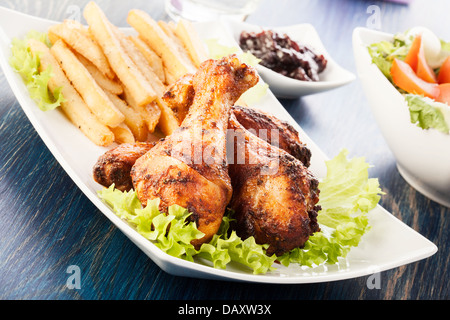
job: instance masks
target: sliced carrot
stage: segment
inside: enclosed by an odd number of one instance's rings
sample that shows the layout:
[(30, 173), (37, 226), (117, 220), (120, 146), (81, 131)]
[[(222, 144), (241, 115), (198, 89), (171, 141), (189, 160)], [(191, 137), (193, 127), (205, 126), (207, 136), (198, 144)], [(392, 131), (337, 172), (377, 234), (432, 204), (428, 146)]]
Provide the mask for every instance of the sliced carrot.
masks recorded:
[(419, 50), (416, 73), (418, 77), (428, 82), (435, 83), (437, 83), (437, 80), (436, 75), (434, 71), (428, 64), (426, 60), (423, 46), (422, 44)]
[(400, 88), (408, 92), (409, 93), (422, 95), (435, 99), (439, 94), (438, 84), (433, 83), (429, 83), (418, 77), (409, 64), (397, 59), (394, 59), (390, 72), (394, 83)]
[(438, 84), (439, 93), (437, 97), (436, 96), (436, 101), (449, 104), (450, 106), (450, 83), (444, 83), (439, 85)]
[(437, 83), (437, 79), (433, 69), (427, 63), (421, 35), (417, 35), (414, 39), (406, 57), (403, 61), (410, 65), (413, 70), (418, 76), (420, 78), (428, 82)]
[(419, 51), (421, 47), (421, 35), (417, 35), (414, 39), (406, 57), (404, 61), (411, 66), (411, 67), (416, 73), (418, 61)]
[(446, 58), (440, 69), (438, 77), (438, 83), (442, 84), (445, 83), (450, 83), (450, 56)]

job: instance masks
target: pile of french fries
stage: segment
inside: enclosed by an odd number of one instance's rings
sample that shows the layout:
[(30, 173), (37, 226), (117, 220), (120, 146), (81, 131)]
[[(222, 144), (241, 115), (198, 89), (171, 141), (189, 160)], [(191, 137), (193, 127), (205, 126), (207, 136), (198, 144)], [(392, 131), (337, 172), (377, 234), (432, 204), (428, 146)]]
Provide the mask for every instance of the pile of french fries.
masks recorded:
[(132, 35), (126, 35), (109, 21), (103, 12), (95, 2), (91, 2), (86, 5), (83, 14), (89, 26), (85, 26), (78, 22), (69, 19), (48, 29), (48, 38), (52, 44), (50, 48), (40, 41), (30, 39), (29, 44), (31, 52), (40, 56), (40, 72), (51, 67), (52, 75), (48, 85), (50, 92), (61, 88), (65, 101), (61, 103), (61, 108), (71, 122), (81, 130), (91, 141), (100, 146), (107, 146), (113, 143), (130, 143), (138, 141), (147, 141), (171, 134), (180, 124), (174, 113), (162, 99), (164, 92), (179, 78), (187, 73), (194, 73), (207, 56), (205, 49), (192, 25), (188, 21), (171, 22), (155, 21), (146, 13), (140, 10), (131, 10), (126, 20), (136, 32)]

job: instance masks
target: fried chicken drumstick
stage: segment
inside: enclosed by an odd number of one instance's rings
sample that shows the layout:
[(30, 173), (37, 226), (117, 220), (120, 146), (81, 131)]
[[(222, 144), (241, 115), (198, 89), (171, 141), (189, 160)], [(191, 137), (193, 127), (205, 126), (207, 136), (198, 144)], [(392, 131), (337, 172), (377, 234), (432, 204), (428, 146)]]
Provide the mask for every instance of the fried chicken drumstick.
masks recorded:
[(199, 230), (206, 235), (193, 244), (197, 246), (204, 242), (209, 241), (218, 230), (224, 213), (232, 195), (231, 181), (228, 174), (226, 158), (226, 133), (231, 107), (243, 93), (258, 82), (258, 77), (255, 70), (242, 63), (234, 54), (220, 60), (207, 60), (202, 64), (192, 80), (195, 91), (192, 104), (186, 117), (179, 128), (168, 137), (159, 141), (156, 145), (136, 161), (131, 170), (131, 175), (134, 188), (141, 203), (145, 206), (149, 199), (160, 198), (160, 210), (165, 213), (170, 205), (175, 204), (188, 209)]
[(234, 145), (233, 154), (229, 164), (229, 174), (231, 178), (233, 190), (233, 196), (229, 207), (235, 211), (233, 217), (236, 221), (234, 227), (238, 235), (243, 239), (254, 236), (256, 243), (270, 245), (267, 251), (268, 255), (275, 254), (280, 255), (297, 247), (302, 247), (313, 233), (319, 231), (319, 226), (317, 222), (317, 214), (320, 208), (317, 204), (319, 200), (319, 182), (305, 166), (299, 160), (280, 148), (271, 145), (245, 129), (232, 113), (229, 120), (229, 127), (235, 130), (229, 131), (233, 136), (228, 137), (230, 144)]
[(154, 147), (155, 143), (145, 142), (138, 142), (134, 143), (124, 143), (104, 153), (97, 161), (93, 169), (93, 176), (95, 181), (104, 186), (108, 187), (114, 184), (115, 188), (121, 191), (128, 191), (133, 189), (132, 179), (130, 174), (131, 170), (137, 159), (142, 156)]

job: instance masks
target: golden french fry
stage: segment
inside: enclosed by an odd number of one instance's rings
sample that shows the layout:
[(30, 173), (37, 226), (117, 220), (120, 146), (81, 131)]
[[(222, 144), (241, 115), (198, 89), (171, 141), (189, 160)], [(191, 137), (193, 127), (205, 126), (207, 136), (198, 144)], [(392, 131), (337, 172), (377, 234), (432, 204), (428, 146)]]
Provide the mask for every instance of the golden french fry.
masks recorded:
[(126, 124), (133, 134), (136, 141), (146, 141), (148, 133), (147, 125), (142, 114), (131, 107), (123, 100), (119, 96), (115, 95), (110, 92), (106, 92), (109, 98), (124, 115), (125, 117), (124, 123)]
[(164, 85), (159, 78), (155, 73), (143, 55), (136, 47), (133, 42), (128, 39), (119, 29), (114, 26), (112, 28), (120, 42), (122, 47), (134, 63), (142, 73), (155, 92), (158, 97), (163, 96), (165, 89)]
[(51, 44), (52, 42), (52, 44), (57, 43), (55, 42), (61, 39), (58, 35), (57, 35), (49, 30), (47, 33), (48, 38)]
[(180, 19), (177, 24), (174, 32), (181, 41), (188, 52), (196, 67), (198, 68), (202, 62), (208, 59), (208, 54), (204, 44), (201, 40), (198, 34), (191, 23), (183, 19)]
[[(152, 104), (146, 105), (144, 111), (149, 115), (146, 118), (149, 129), (152, 133), (156, 122), (165, 135), (170, 135), (178, 126), (178, 122), (173, 112), (160, 97), (162, 97), (165, 91), (165, 87), (164, 85), (155, 74), (140, 51), (135, 47), (133, 42), (128, 39), (125, 35), (115, 28), (116, 36), (120, 40), (123, 47), (130, 57), (144, 74), (154, 89), (158, 96), (155, 101), (160, 110), (160, 115), (152, 117), (152, 115), (157, 115)], [(159, 122), (151, 121), (158, 118)]]
[(73, 84), (73, 85), (83, 98), (90, 110), (96, 115), (100, 122), (111, 127), (115, 127), (124, 121), (125, 117), (115, 106), (109, 99), (104, 91), (96, 82), (89, 72), (77, 58), (64, 42), (59, 40), (52, 46), (50, 50), (60, 64), (67, 77)]
[(135, 29), (150, 48), (162, 58), (164, 66), (175, 78), (179, 78), (187, 73), (193, 73), (197, 70), (191, 61), (180, 55), (172, 39), (168, 37), (156, 22), (146, 13), (140, 10), (131, 10), (128, 15), (127, 20), (130, 25)]
[(156, 94), (151, 86), (125, 51), (116, 36), (109, 21), (101, 9), (93, 2), (89, 2), (85, 7), (84, 12), (84, 16), (88, 23), (92, 34), (102, 49), (108, 60), (112, 68), (122, 83), (130, 92), (133, 96), (136, 103), (140, 106), (146, 105), (155, 100)]
[(123, 96), (127, 104), (135, 110), (144, 120), (148, 130), (151, 133), (153, 133), (157, 124), (158, 124), (161, 115), (161, 111), (157, 105), (153, 102), (149, 103), (149, 104), (144, 106), (140, 106), (135, 102), (133, 97), (126, 87), (124, 90)]
[[(170, 38), (174, 39), (174, 35), (173, 31), (168, 22), (160, 20), (156, 22), (157, 23), (161, 29), (165, 32), (167, 36), (172, 37)], [(177, 41), (179, 40), (174, 40)]]
[(79, 30), (84, 36), (89, 37), (90, 37), (90, 34), (88, 28), (81, 24), (80, 22), (73, 19), (67, 19), (62, 22), (69, 28)]
[(160, 57), (152, 50), (150, 48), (142, 39), (136, 36), (129, 36), (128, 39), (132, 41), (136, 47), (143, 55), (155, 73), (161, 81), (161, 82), (165, 83), (166, 80), (165, 77), (164, 69), (162, 61)]
[(95, 65), (80, 54), (76, 52), (73, 52), (78, 59), (90, 73), (100, 87), (106, 91), (110, 92), (114, 94), (119, 95), (123, 92), (123, 88), (121, 84), (117, 81), (109, 78), (102, 73)]
[(108, 127), (98, 121), (98, 119), (91, 112), (82, 98), (67, 78), (65, 74), (47, 46), (40, 41), (32, 39), (29, 43), (32, 53), (39, 56), (40, 60), (40, 70), (41, 72), (51, 67), (52, 76), (48, 82), (49, 90), (53, 92), (60, 87), (65, 101), (61, 103), (61, 109), (71, 122), (84, 133), (84, 135), (97, 145), (102, 146), (108, 146), (114, 142), (114, 134)]
[(121, 124), (113, 128), (110, 128), (111, 130), (114, 134), (115, 138), (115, 142), (119, 144), (126, 143), (134, 143), (136, 142), (133, 134), (130, 129), (125, 123), (121, 123)]
[(179, 39), (175, 33), (173, 28), (167, 22), (163, 21), (158, 21), (157, 23), (167, 36), (172, 40), (174, 44), (178, 54), (188, 61), (194, 66), (194, 63), (191, 58), (189, 54), (183, 44), (181, 40), (182, 39)]
[(157, 98), (156, 102), (158, 105), (161, 111), (161, 115), (159, 121), (158, 126), (165, 135), (169, 135), (173, 133), (179, 126), (179, 123), (172, 109), (168, 107), (168, 106), (161, 98)]
[(91, 38), (88, 30), (82, 25), (76, 21), (66, 20), (64, 23), (51, 26), (48, 31), (50, 41), (54, 44), (58, 39), (62, 39), (67, 45), (93, 63), (103, 74), (112, 79), (115, 75), (109, 64), (109, 63), (102, 50), (95, 40)]
[(161, 119), (162, 113), (159, 107), (156, 103), (157, 102), (153, 102), (143, 107), (143, 113), (146, 117), (147, 126), (148, 126), (150, 133), (153, 133), (158, 124), (160, 123)]
[(165, 77), (166, 81), (166, 85), (169, 86), (175, 83), (178, 80), (168, 71), (170, 70), (164, 69)]
[(198, 67), (195, 63), (190, 54), (187, 50), (184, 44), (180, 38), (176, 35), (175, 31), (175, 27), (172, 22), (172, 24), (168, 23), (164, 21), (158, 21), (158, 24), (160, 27), (173, 42), (177, 51), (177, 54), (181, 57), (187, 61), (189, 61), (193, 68), (198, 68)]

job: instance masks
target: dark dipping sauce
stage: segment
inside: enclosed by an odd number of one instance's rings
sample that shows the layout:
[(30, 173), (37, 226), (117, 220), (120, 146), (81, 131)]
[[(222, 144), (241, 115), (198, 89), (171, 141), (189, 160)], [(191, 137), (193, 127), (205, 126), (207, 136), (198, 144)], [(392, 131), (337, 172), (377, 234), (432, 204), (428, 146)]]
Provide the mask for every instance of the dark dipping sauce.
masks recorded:
[(326, 68), (327, 62), (323, 55), (319, 55), (310, 48), (299, 44), (291, 39), (288, 35), (269, 30), (264, 30), (258, 33), (243, 31), (240, 36), (240, 46), (243, 51), (248, 51), (261, 60), (260, 64), (278, 73), (291, 78), (304, 81), (319, 81), (319, 74)]

